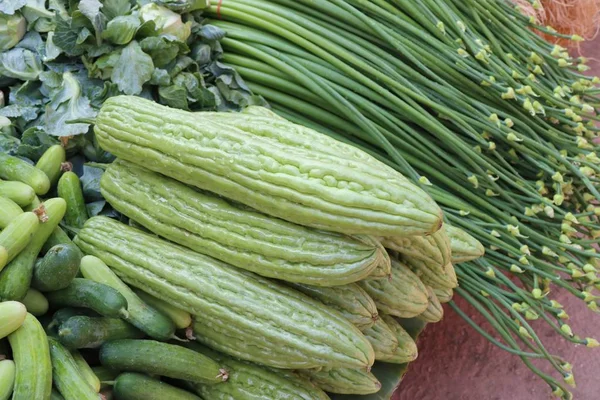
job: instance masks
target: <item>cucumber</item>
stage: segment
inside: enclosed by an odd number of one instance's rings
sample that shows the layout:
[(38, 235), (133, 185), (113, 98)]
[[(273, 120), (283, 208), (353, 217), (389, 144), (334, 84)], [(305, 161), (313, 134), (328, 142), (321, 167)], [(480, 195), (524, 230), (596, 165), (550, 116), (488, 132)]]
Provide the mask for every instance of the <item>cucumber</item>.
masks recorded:
[(164, 314), (170, 318), (178, 329), (183, 329), (189, 327), (193, 321), (190, 313), (180, 309), (166, 302), (136, 288), (134, 292), (139, 296), (141, 300)]
[(100, 365), (91, 368), (93, 373), (97, 376), (101, 384), (101, 387), (109, 386), (109, 384), (116, 380), (121, 371), (116, 370)]
[(52, 368), (47, 336), (38, 320), (32, 315), (28, 313), (22, 326), (14, 332), (8, 336), (9, 341), (13, 352), (13, 357), (16, 367), (16, 374), (12, 400), (16, 400), (49, 399), (52, 387)]
[(14, 361), (4, 359), (6, 360), (0, 360), (0, 400), (8, 400), (12, 394), (15, 380), (16, 367)]
[[(72, 245), (74, 244), (68, 235), (64, 231), (61, 227), (56, 227), (42, 248), (42, 253), (45, 254), (53, 247), (60, 244), (67, 244)], [(80, 250), (76, 247), (79, 251), (80, 257), (84, 257)]]
[(33, 273), (32, 286), (41, 291), (52, 291), (66, 288), (73, 280), (78, 275), (81, 258), (81, 251), (73, 244), (59, 244), (51, 248), (40, 262), (35, 264)]
[(2, 246), (0, 246), (0, 267), (1, 265), (0, 270), (7, 264), (8, 258), (8, 251)]
[(77, 366), (80, 373), (84, 379), (95, 391), (95, 392), (99, 392), (101, 387), (100, 381), (93, 371), (88, 363), (78, 350), (71, 350), (70, 352)]
[(47, 293), (48, 301), (55, 307), (80, 307), (89, 308), (104, 316), (118, 318), (127, 316), (127, 300), (117, 291), (109, 286), (87, 279), (79, 278), (75, 278), (67, 288)]
[(129, 316), (126, 320), (149, 336), (155, 339), (164, 341), (173, 338), (175, 330), (174, 322), (166, 316), (144, 302), (101, 260), (94, 256), (84, 256), (81, 261), (80, 267), (82, 275), (86, 278), (110, 286), (118, 291), (127, 299)]
[(65, 400), (99, 400), (99, 396), (95, 390), (86, 382), (70, 352), (65, 348), (56, 339), (49, 337), (48, 342), (51, 357), (53, 382)]
[[(0, 233), (0, 246), (4, 247), (7, 251), (8, 255), (7, 263), (14, 259), (28, 245), (38, 228), (39, 224), (38, 216), (32, 212), (26, 212), (19, 215), (10, 222)], [(0, 269), (5, 266), (4, 265), (0, 265)]]
[(19, 205), (9, 198), (4, 196), (3, 192), (0, 191), (3, 195), (3, 196), (0, 196), (0, 229), (3, 229), (10, 224), (10, 222), (16, 218), (19, 215), (23, 213), (23, 211)]
[(175, 387), (143, 374), (127, 372), (119, 375), (115, 382), (113, 391), (117, 399), (122, 400), (199, 400), (201, 399), (193, 394), (182, 389)]
[(14, 157), (0, 151), (0, 179), (19, 181), (25, 183), (35, 190), (36, 195), (44, 195), (50, 190), (50, 181), (44, 172), (21, 159)]
[(208, 357), (189, 349), (173, 344), (164, 343), (152, 340), (138, 340), (124, 339), (104, 343), (100, 349), (100, 361), (102, 365), (123, 371), (134, 371), (203, 383), (217, 383), (226, 381), (227, 373), (217, 362)]
[(67, 204), (67, 208), (65, 216), (65, 221), (68, 226), (76, 228), (82, 228), (85, 221), (89, 218), (87, 212), (81, 186), (80, 180), (74, 172), (70, 171), (64, 173), (58, 181), (57, 190), (59, 196), (65, 200)]
[(35, 190), (28, 185), (22, 182), (14, 181), (0, 181), (0, 192), (2, 196), (7, 198), (11, 200), (18, 205), (22, 207), (26, 206), (32, 203), (36, 196)]
[(64, 397), (54, 388), (53, 387), (51, 392), (50, 399), (51, 400), (64, 400)]
[(21, 301), (26, 307), (28, 312), (35, 316), (41, 316), (47, 313), (49, 306), (48, 301), (44, 295), (40, 292), (30, 287), (25, 296)]
[(99, 314), (89, 309), (83, 308), (70, 307), (66, 307), (60, 309), (54, 313), (50, 322), (48, 326), (49, 329), (57, 328), (64, 322), (70, 318), (74, 316), (81, 316), (98, 317)]
[(27, 310), (24, 304), (16, 301), (6, 301), (4, 302), (0, 302), (0, 339), (7, 336), (19, 328), (23, 323), (27, 314)]
[(36, 167), (44, 172), (49, 179), (51, 187), (56, 184), (62, 171), (62, 165), (66, 160), (66, 153), (64, 148), (60, 145), (53, 145), (44, 152), (36, 164)]
[(19, 300), (23, 298), (30, 286), (35, 261), (44, 243), (56, 227), (62, 218), (65, 212), (66, 204), (63, 199), (57, 198), (47, 200), (43, 203), (47, 220), (39, 225), (38, 229), (26, 248), (0, 272), (0, 300)]
[(120, 339), (132, 339), (141, 338), (145, 335), (133, 326), (121, 319), (115, 318), (80, 316), (73, 316), (60, 324), (58, 330), (58, 338), (65, 346), (71, 349), (92, 348), (96, 348), (108, 341)]

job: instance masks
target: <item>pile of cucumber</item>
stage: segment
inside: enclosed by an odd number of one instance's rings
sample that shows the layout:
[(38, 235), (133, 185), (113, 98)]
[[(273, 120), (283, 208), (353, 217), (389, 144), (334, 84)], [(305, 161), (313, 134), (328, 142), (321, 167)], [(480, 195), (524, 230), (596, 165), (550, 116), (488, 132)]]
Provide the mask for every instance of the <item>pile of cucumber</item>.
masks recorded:
[(0, 153), (0, 400), (153, 399), (329, 399), (329, 393), (363, 395), (379, 392), (382, 383), (369, 371), (374, 363), (404, 364), (417, 358), (417, 345), (402, 325), (409, 317), (435, 323), (443, 317), (442, 303), (450, 301), (457, 283), (452, 264), (477, 258), (484, 252), (480, 244), (465, 232), (442, 223), (440, 209), (426, 194), (397, 173), (359, 150), (277, 117), (268, 110), (253, 106), (241, 113), (189, 113), (170, 109), (137, 97), (119, 96), (107, 100), (95, 122), (99, 145), (119, 158), (106, 167), (100, 183), (103, 197), (123, 216), (119, 220), (98, 216), (88, 218), (79, 177), (71, 171), (62, 146), (51, 146), (36, 163)]

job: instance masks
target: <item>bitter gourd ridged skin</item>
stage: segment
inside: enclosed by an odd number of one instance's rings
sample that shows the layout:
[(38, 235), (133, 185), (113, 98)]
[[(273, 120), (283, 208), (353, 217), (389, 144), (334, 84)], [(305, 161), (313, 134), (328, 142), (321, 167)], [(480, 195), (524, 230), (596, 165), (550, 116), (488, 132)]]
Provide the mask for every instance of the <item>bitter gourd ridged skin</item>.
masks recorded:
[[(360, 331), (338, 313), (301, 293), (247, 271), (237, 269), (219, 261), (165, 241), (105, 217), (94, 217), (88, 220), (75, 239), (76, 244), (86, 253), (100, 258), (114, 270), (124, 281), (199, 317), (202, 322), (194, 324), (199, 339), (212, 347), (237, 357), (276, 367), (294, 369), (324, 366), (335, 367), (368, 367), (374, 363), (373, 349)], [(217, 327), (218, 334), (210, 338), (201, 336)]]
[(478, 240), (465, 231), (459, 228), (448, 226), (447, 229), (447, 233), (450, 239), (450, 242), (452, 254), (452, 263), (459, 263), (473, 260), (482, 257), (485, 253), (485, 248)]
[(288, 285), (297, 290), (321, 302), (327, 306), (340, 312), (347, 319), (362, 331), (372, 326), (378, 317), (378, 313), (375, 302), (361, 287), (356, 284), (351, 284), (333, 287), (319, 287), (301, 284), (297, 284), (289, 283)]
[(317, 386), (326, 391), (331, 393), (344, 394), (351, 394), (364, 395), (378, 392), (381, 388), (381, 384), (377, 378), (372, 373), (362, 369), (337, 368), (331, 369), (324, 368), (319, 370), (315, 369), (305, 370), (299, 370), (298, 373), (306, 377)]
[(395, 260), (392, 260), (392, 272), (390, 278), (365, 280), (358, 283), (369, 295), (375, 302), (379, 310), (384, 313), (404, 318), (409, 318), (414, 317), (425, 311), (428, 305), (427, 294), (426, 288), (417, 275), (410, 270), (407, 266)]
[(418, 355), (418, 351), (416, 343), (410, 335), (394, 317), (383, 314), (381, 318), (393, 332), (398, 342), (398, 345), (392, 357), (387, 358), (384, 362), (401, 364), (410, 362), (416, 359)]
[(399, 344), (394, 333), (382, 319), (378, 319), (372, 326), (364, 331), (364, 334), (371, 344), (374, 350), (376, 360), (385, 360), (394, 356), (394, 353)]
[[(425, 264), (418, 268), (413, 268), (413, 270), (419, 277), (423, 283), (433, 288), (443, 288), (452, 289), (458, 287), (458, 280), (452, 263), (448, 263), (444, 268), (443, 273), (438, 273), (428, 268)], [(421, 261), (414, 261), (411, 267), (413, 267)]]
[(443, 271), (444, 266), (448, 264), (451, 260), (451, 255), (450, 240), (446, 232), (446, 225), (443, 225), (441, 229), (434, 233), (428, 236), (402, 237), (385, 237), (380, 239), (383, 246), (401, 254), (403, 259), (407, 264), (411, 264), (413, 260), (417, 260), (427, 264), (429, 268), (439, 272)]
[(195, 392), (206, 400), (230, 400), (234, 399), (255, 400), (286, 400), (290, 399), (307, 400), (326, 400), (330, 399), (324, 392), (306, 379), (285, 370), (275, 370), (235, 359), (213, 351), (197, 343), (190, 342), (183, 345), (220, 362), (228, 370), (228, 381), (217, 385), (191, 384)]
[(426, 310), (421, 314), (417, 317), (427, 322), (432, 323), (438, 322), (442, 320), (444, 314), (442, 305), (433, 291), (431, 287), (427, 287), (428, 293), (429, 304)]
[(442, 211), (427, 194), (398, 173), (394, 173), (367, 154), (313, 131), (279, 119), (239, 113), (193, 113), (169, 108), (139, 97), (127, 96), (114, 96), (105, 101), (96, 119), (95, 131), (99, 146), (120, 158), (137, 163), (186, 183), (240, 202), (265, 213), (300, 224), (326, 230), (355, 234), (371, 234), (381, 236), (409, 236), (430, 234), (438, 230), (442, 223)]
[(126, 161), (117, 161), (108, 167), (101, 180), (102, 195), (114, 208), (151, 231), (172, 241), (240, 268), (246, 269), (263, 276), (321, 286), (341, 285), (357, 281), (366, 277), (381, 263), (388, 262), (384, 249), (374, 238), (362, 235), (355, 238), (335, 233), (307, 228), (251, 210), (247, 207), (230, 203), (210, 193), (201, 193), (181, 183)]
[(448, 288), (432, 288), (433, 291), (440, 302), (441, 303), (447, 303), (451, 301), (454, 293), (452, 289)]

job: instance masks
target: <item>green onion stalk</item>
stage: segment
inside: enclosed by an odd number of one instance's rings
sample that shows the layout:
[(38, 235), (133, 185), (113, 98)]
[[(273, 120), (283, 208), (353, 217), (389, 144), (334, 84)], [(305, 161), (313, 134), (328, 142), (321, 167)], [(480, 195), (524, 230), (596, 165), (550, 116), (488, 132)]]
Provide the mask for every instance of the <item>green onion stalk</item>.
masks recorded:
[[(490, 322), (495, 333), (486, 333), (452, 302), (451, 306), (479, 331), (496, 344), (518, 356), (561, 397), (570, 398), (566, 385), (574, 383), (569, 364), (548, 352), (528, 321), (539, 319), (573, 343), (596, 347), (596, 340), (578, 337), (566, 323), (567, 313), (552, 297), (551, 289), (558, 286), (585, 302), (592, 311), (597, 311), (599, 255), (594, 247), (600, 234), (599, 179), (600, 159), (597, 155), (598, 78), (585, 76), (586, 58), (573, 58), (566, 49), (542, 40), (532, 29), (562, 36), (521, 13), (512, 3), (498, 0), (422, 0), (418, 2), (395, 0), (224, 0), (205, 11), (209, 23), (225, 31), (223, 61), (237, 70), (253, 92), (263, 96), (278, 114), (360, 148), (419, 183), (444, 209), (446, 222), (466, 230), (486, 246), (486, 257), (456, 266), (460, 287), (456, 290)], [(529, 360), (544, 358), (563, 376), (560, 380), (539, 371)]]

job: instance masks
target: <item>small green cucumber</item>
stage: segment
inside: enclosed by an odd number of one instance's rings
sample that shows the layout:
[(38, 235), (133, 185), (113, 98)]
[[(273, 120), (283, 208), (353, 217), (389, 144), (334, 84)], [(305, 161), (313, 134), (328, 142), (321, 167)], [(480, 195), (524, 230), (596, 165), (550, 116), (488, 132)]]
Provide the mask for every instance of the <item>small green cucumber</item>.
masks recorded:
[(67, 400), (99, 400), (99, 394), (89, 385), (80, 372), (78, 367), (70, 352), (56, 339), (49, 337), (48, 342), (51, 358), (53, 383), (61, 394)]
[(100, 382), (102, 387), (108, 386), (110, 382), (111, 383), (116, 380), (116, 379), (120, 373), (120, 371), (109, 368), (101, 365), (91, 367), (92, 371), (98, 378)]
[(227, 380), (227, 371), (221, 368), (219, 364), (210, 358), (192, 350), (173, 344), (164, 343), (152, 340), (141, 340), (126, 339), (107, 342), (100, 347), (100, 361), (102, 365), (122, 371), (134, 371), (203, 383), (219, 383)]
[(56, 184), (62, 171), (62, 165), (66, 160), (66, 153), (64, 148), (60, 145), (53, 145), (44, 152), (36, 164), (36, 168), (42, 170), (47, 176), (50, 182), (51, 187)]
[(8, 260), (8, 252), (5, 247), (1, 246), (0, 247), (0, 270), (7, 264)]
[(308, 379), (317, 386), (327, 392), (341, 394), (349, 394), (364, 395), (378, 392), (381, 388), (381, 384), (377, 378), (370, 372), (365, 369), (337, 368), (329, 369), (324, 368), (320, 369), (314, 369), (298, 370), (297, 372)]
[(57, 190), (59, 196), (65, 200), (67, 204), (67, 208), (65, 216), (65, 221), (68, 226), (76, 228), (82, 228), (85, 221), (89, 218), (87, 213), (80, 180), (74, 172), (69, 171), (64, 173), (58, 181)]
[(30, 286), (34, 265), (37, 258), (43, 245), (61, 220), (65, 212), (66, 204), (63, 199), (57, 198), (53, 198), (44, 202), (43, 205), (37, 208), (38, 212), (43, 210), (42, 221), (33, 237), (25, 249), (0, 272), (0, 300), (20, 300), (25, 296)]
[(99, 392), (101, 387), (100, 381), (88, 363), (78, 350), (71, 350), (70, 352), (75, 362), (78, 367), (80, 373), (86, 382), (97, 392)]
[(120, 339), (132, 339), (141, 338), (145, 335), (132, 325), (118, 318), (96, 317), (82, 316), (74, 316), (61, 323), (58, 328), (58, 338), (65, 346), (71, 349), (92, 348), (96, 348), (108, 341)]
[(0, 400), (8, 400), (12, 394), (15, 380), (16, 368), (14, 361), (5, 359), (0, 361)]
[(23, 323), (27, 314), (27, 310), (24, 304), (16, 301), (6, 301), (4, 302), (0, 302), (0, 339), (7, 336), (19, 328)]
[[(0, 245), (6, 249), (8, 253), (7, 263), (10, 263), (29, 243), (33, 237), (39, 226), (39, 218), (34, 212), (24, 212), (12, 220), (0, 233)], [(0, 265), (0, 269), (4, 266)]]
[(81, 251), (73, 244), (59, 244), (52, 247), (45, 255), (41, 261), (35, 264), (32, 279), (32, 286), (41, 291), (52, 291), (66, 288), (73, 280), (78, 275), (81, 258)]
[(138, 295), (142, 301), (161, 312), (170, 318), (178, 329), (183, 329), (189, 327), (193, 321), (190, 313), (180, 309), (139, 289), (134, 289), (134, 293)]
[(157, 379), (149, 377), (148, 375), (137, 373), (126, 372), (119, 375), (115, 382), (113, 390), (117, 399), (122, 400), (201, 400), (195, 395), (182, 389), (172, 386)]
[[(0, 196), (0, 229), (3, 229), (9, 225), (11, 221), (15, 219), (18, 216), (23, 213), (23, 211), (20, 206), (8, 197)], [(1, 190), (0, 193), (5, 194), (1, 192)]]
[(418, 355), (418, 351), (416, 343), (410, 335), (393, 316), (383, 314), (381, 317), (394, 334), (398, 342), (398, 345), (392, 356), (385, 359), (385, 362), (401, 364), (410, 362), (415, 360)]
[(42, 293), (37, 290), (30, 288), (27, 292), (25, 296), (21, 301), (26, 307), (28, 312), (35, 316), (41, 316), (47, 313), (49, 306), (48, 301)]
[(363, 332), (365, 336), (371, 344), (375, 353), (375, 360), (383, 360), (392, 357), (399, 344), (393, 332), (383, 320), (378, 319), (372, 327)]
[(16, 367), (16, 374), (12, 400), (16, 400), (49, 399), (52, 387), (52, 368), (47, 336), (42, 326), (34, 316), (28, 313), (22, 326), (8, 336), (9, 341), (13, 352), (13, 357)]
[(144, 302), (101, 260), (94, 256), (84, 256), (81, 261), (80, 268), (81, 272), (85, 278), (107, 285), (115, 289), (127, 299), (129, 315), (127, 321), (154, 339), (166, 341), (174, 337), (175, 325), (172, 320)]
[(87, 279), (79, 278), (75, 278), (67, 288), (46, 293), (48, 300), (53, 307), (80, 307), (89, 308), (104, 316), (118, 318), (127, 316), (127, 301), (118, 291), (107, 285)]
[(214, 351), (196, 342), (186, 342), (181, 345), (205, 355), (221, 363), (227, 370), (229, 374), (228, 380), (221, 384), (213, 384), (209, 385), (189, 382), (189, 386), (203, 399), (218, 400), (225, 400), (242, 399), (246, 400), (287, 399), (318, 400), (330, 400), (326, 394), (307, 379), (298, 375), (284, 370), (265, 367), (252, 363), (239, 360)]
[(52, 388), (51, 394), (49, 400), (65, 400), (63, 396), (54, 388)]
[(444, 315), (443, 310), (441, 303), (436, 296), (431, 287), (427, 287), (429, 304), (426, 310), (417, 317), (422, 320), (429, 323), (435, 323), (441, 321)]
[[(67, 234), (64, 231), (61, 227), (56, 227), (42, 248), (42, 253), (45, 254), (53, 247), (60, 244), (69, 245), (74, 245), (74, 244)], [(80, 253), (80, 257), (83, 257), (83, 255), (77, 247)]]
[(76, 316), (81, 316), (98, 317), (99, 314), (90, 309), (84, 308), (69, 307), (65, 307), (58, 310), (52, 315), (52, 318), (48, 326), (49, 329), (57, 328), (64, 322), (70, 318)]
[(50, 181), (44, 172), (25, 161), (16, 157), (11, 156), (0, 151), (0, 178), (6, 180), (19, 181), (25, 183), (35, 190), (36, 195), (44, 195), (50, 190)]
[(35, 190), (28, 185), (22, 182), (16, 181), (0, 181), (0, 192), (2, 196), (8, 198), (21, 207), (27, 206), (33, 202), (36, 196)]

